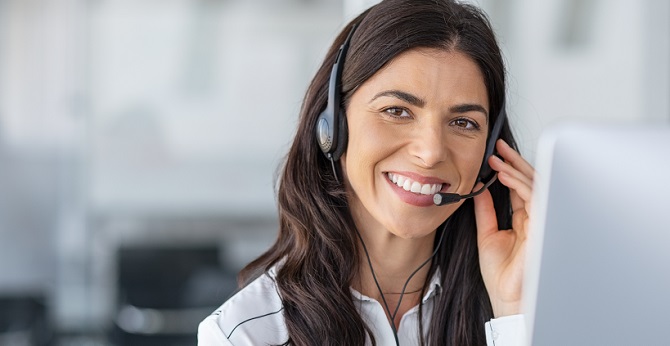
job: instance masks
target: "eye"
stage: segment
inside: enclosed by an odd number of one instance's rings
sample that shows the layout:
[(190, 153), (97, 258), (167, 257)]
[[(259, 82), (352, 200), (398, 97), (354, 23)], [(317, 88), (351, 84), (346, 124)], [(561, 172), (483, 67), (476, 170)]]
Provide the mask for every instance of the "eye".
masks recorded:
[(390, 107), (383, 110), (383, 113), (388, 116), (392, 118), (396, 118), (400, 119), (407, 118), (411, 118), (411, 116), (408, 111), (404, 108), (398, 107)]
[(469, 119), (465, 118), (460, 118), (453, 120), (450, 125), (454, 125), (464, 130), (477, 130), (481, 127), (477, 123)]

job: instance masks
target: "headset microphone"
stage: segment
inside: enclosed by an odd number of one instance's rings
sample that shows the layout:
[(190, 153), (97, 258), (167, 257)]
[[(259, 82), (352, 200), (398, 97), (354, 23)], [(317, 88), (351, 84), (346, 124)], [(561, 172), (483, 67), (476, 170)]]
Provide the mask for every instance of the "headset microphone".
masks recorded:
[(497, 174), (493, 172), (488, 163), (490, 156), (494, 154), (495, 148), (495, 144), (500, 135), (501, 130), (506, 118), (505, 103), (504, 101), (500, 112), (492, 129), (486, 149), (484, 158), (478, 177), (478, 182), (482, 182), (487, 181), (483, 187), (476, 191), (466, 195), (462, 195), (455, 193), (436, 193), (433, 197), (433, 201), (435, 205), (440, 206), (455, 203), (463, 199), (471, 198), (480, 194), (493, 184), (497, 178)]
[(433, 201), (435, 205), (440, 206), (455, 203), (463, 199), (471, 198), (476, 196), (480, 194), (494, 183), (497, 178), (497, 174), (494, 174), (493, 176), (483, 187), (476, 191), (469, 194), (463, 195), (458, 194), (454, 193), (436, 193), (433, 197)]

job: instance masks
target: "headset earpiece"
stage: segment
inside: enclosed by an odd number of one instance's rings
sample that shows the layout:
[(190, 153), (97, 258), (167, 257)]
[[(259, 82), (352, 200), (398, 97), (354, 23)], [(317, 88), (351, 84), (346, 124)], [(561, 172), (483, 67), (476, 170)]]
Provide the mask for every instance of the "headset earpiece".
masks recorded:
[(506, 119), (505, 103), (504, 102), (498, 116), (494, 124), (489, 138), (487, 144), (483, 161), (478, 177), (478, 181), (483, 182), (490, 180), (493, 174), (492, 170), (488, 163), (488, 159), (495, 153), (495, 149), (496, 141), (499, 139), (502, 127)]
[(329, 81), (328, 96), (328, 102), (325, 110), (318, 116), (316, 131), (317, 141), (322, 151), (328, 156), (333, 152), (337, 145), (337, 137), (338, 132), (337, 123), (337, 118), (339, 118), (339, 109), (340, 93), (336, 91), (340, 89), (339, 81), (341, 72), (339, 65), (340, 56), (343, 48), (341, 47), (338, 53), (336, 61), (332, 69)]
[(353, 25), (345, 41), (339, 49), (337, 54), (336, 59), (331, 71), (328, 87), (328, 99), (326, 109), (320, 113), (316, 123), (316, 139), (323, 153), (332, 161), (337, 161), (345, 150), (347, 142), (347, 132), (346, 117), (341, 107), (341, 76), (345, 57), (347, 53), (351, 38), (357, 26)]
[(342, 155), (346, 150), (348, 142), (348, 131), (347, 118), (345, 115), (343, 110), (341, 110), (338, 116), (338, 126), (339, 131), (337, 131), (337, 146), (333, 148), (332, 156), (333, 160), (339, 160)]

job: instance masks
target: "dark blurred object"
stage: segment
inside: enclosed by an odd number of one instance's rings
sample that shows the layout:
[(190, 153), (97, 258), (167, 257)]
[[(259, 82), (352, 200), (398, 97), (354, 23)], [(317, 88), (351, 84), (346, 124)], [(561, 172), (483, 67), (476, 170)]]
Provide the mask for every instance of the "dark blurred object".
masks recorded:
[(47, 311), (45, 302), (43, 297), (29, 296), (0, 296), (0, 345), (23, 346), (37, 346), (50, 345), (52, 340), (52, 336), (47, 317)]
[(115, 320), (116, 326), (111, 340), (119, 345), (168, 346), (195, 345), (197, 336), (197, 326), (202, 319), (211, 313), (236, 289), (235, 273), (221, 266), (219, 251), (217, 247), (187, 247), (181, 248), (169, 247), (135, 247), (120, 249), (118, 253), (118, 312)]

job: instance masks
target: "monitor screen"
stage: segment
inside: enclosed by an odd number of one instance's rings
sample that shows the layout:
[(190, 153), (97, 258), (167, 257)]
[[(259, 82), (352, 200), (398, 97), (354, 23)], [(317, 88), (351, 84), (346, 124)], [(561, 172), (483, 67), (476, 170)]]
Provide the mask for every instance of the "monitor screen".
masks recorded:
[(670, 167), (670, 126), (664, 125), (651, 127), (627, 126), (605, 128), (592, 126), (566, 126), (544, 134), (538, 147), (537, 174), (533, 200), (524, 293), (528, 332), (533, 345), (644, 345), (667, 344), (667, 317), (670, 310)]

